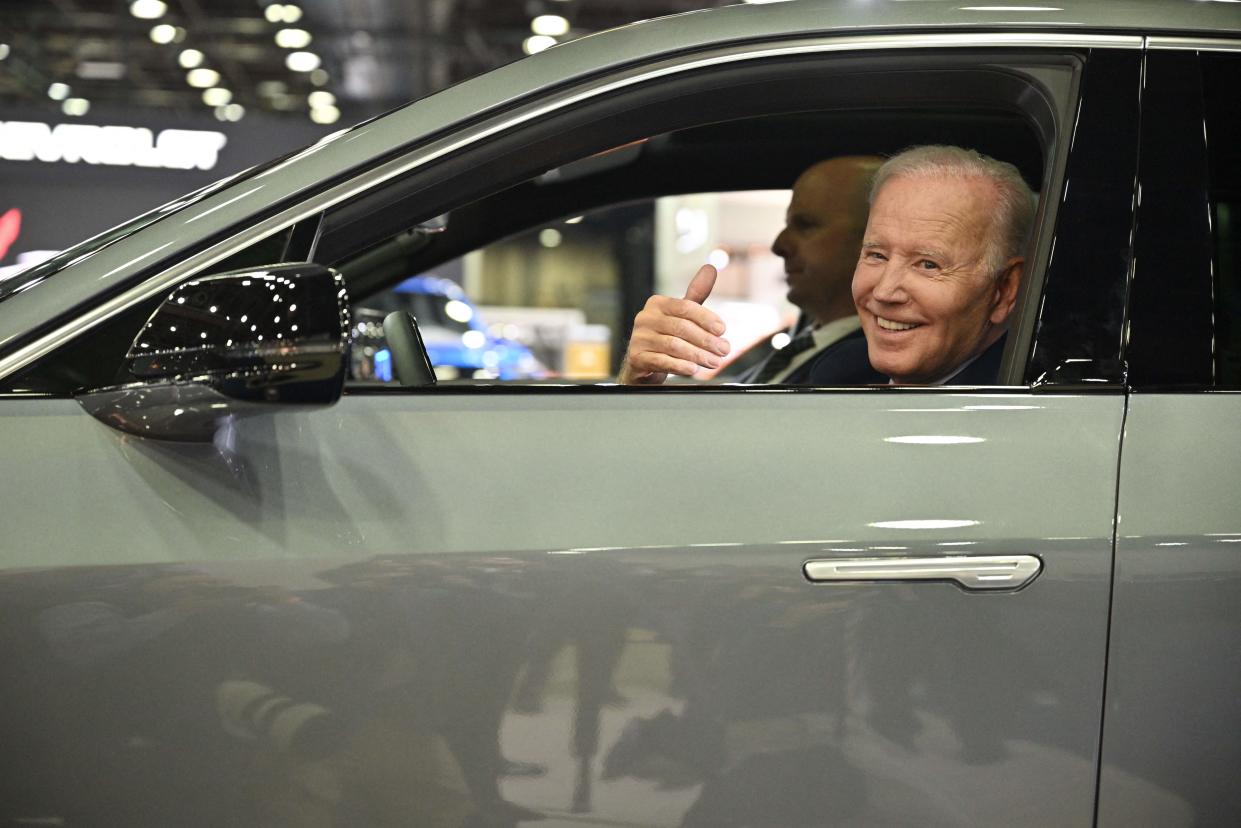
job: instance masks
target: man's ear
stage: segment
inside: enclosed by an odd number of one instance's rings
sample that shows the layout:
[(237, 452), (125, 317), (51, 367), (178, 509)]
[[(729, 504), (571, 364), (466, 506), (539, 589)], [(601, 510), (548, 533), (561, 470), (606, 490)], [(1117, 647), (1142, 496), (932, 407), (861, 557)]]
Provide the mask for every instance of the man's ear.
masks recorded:
[(1019, 257), (1010, 259), (996, 279), (991, 312), (988, 320), (995, 325), (1000, 325), (1005, 323), (1013, 311), (1024, 271), (1024, 258)]

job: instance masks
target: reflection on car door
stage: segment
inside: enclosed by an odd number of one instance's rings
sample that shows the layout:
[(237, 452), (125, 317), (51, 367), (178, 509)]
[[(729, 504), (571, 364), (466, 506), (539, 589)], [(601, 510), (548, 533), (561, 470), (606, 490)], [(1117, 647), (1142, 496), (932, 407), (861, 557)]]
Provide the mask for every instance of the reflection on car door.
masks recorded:
[[(62, 755), (33, 762), (20, 802), (54, 792), (73, 809), (137, 824), (205, 824), (290, 810), (420, 815), (417, 824), (460, 824), (471, 813), (503, 824), (531, 811), (652, 825), (1087, 824), (1092, 820), (1121, 396), (967, 392), (611, 393), (352, 394), (333, 410), (242, 422), (215, 446), (159, 444), (123, 437), (50, 400), (7, 422), (13, 435), (56, 427), (55, 439), (77, 462), (79, 484), (30, 480), (19, 509), (71, 493), (95, 534), (87, 548), (44, 527), (10, 535), (32, 569), (6, 575), (10, 606), (37, 635), (12, 675), (22, 720), (73, 729)], [(1044, 571), (1020, 591), (970, 592), (948, 582), (810, 584), (801, 571), (806, 560), (1017, 554), (1039, 557)], [(47, 781), (88, 772), (101, 784), (68, 793)], [(60, 677), (49, 696), (34, 692), (47, 673)], [(95, 554), (132, 565), (88, 566)]]

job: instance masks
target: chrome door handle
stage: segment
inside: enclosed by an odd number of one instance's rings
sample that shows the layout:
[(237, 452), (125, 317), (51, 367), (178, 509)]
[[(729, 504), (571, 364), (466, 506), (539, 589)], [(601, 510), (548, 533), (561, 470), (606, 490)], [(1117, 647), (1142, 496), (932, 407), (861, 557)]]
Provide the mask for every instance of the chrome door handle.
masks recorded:
[(803, 568), (806, 578), (816, 582), (939, 581), (953, 581), (968, 590), (1013, 590), (1029, 584), (1041, 571), (1042, 563), (1038, 557), (1031, 555), (1002, 555), (998, 556), (956, 556), (925, 558), (847, 558), (807, 561)]

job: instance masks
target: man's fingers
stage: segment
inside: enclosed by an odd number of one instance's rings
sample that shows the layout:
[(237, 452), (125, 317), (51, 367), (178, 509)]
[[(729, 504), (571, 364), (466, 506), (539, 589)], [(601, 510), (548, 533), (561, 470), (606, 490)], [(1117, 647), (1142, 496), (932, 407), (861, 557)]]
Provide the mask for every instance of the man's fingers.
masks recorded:
[(671, 300), (668, 310), (670, 315), (691, 322), (694, 326), (711, 335), (718, 337), (724, 333), (726, 328), (724, 321), (715, 313), (701, 305), (688, 300)]
[[(714, 346), (726, 345), (725, 340), (718, 338), (725, 332), (725, 325), (722, 319), (712, 311), (690, 300), (659, 296), (650, 299), (644, 309), (635, 320), (635, 332), (638, 328), (686, 336), (691, 328), (696, 329), (701, 337), (716, 341)], [(705, 341), (696, 340), (695, 344), (710, 348), (714, 347)]]
[(720, 364), (720, 355), (695, 346), (681, 337), (665, 335), (661, 337), (654, 337), (651, 350), (678, 359), (693, 362), (700, 366), (708, 368), (717, 368)]
[(652, 333), (679, 340), (696, 350), (701, 349), (703, 353), (715, 356), (724, 356), (729, 352), (730, 346), (727, 340), (711, 334), (699, 324), (683, 318), (667, 317), (661, 320), (661, 324), (652, 331)]
[(645, 332), (641, 338), (632, 340), (625, 360), (635, 369), (645, 372), (667, 371), (667, 364), (660, 357), (666, 358), (682, 364), (675, 373), (687, 376), (693, 374), (693, 369), (687, 366), (695, 366), (707, 368), (718, 368), (721, 363), (721, 355), (695, 345), (678, 336), (651, 332)]
[(687, 377), (691, 377), (699, 370), (700, 366), (691, 361), (676, 358), (667, 354), (653, 351), (648, 351), (634, 356), (632, 363), (634, 372), (640, 374), (673, 374)]
[[(669, 308), (640, 312), (631, 339), (631, 350), (654, 350), (686, 358), (693, 358), (692, 354), (701, 349), (704, 355), (725, 356), (729, 351), (728, 341), (713, 334), (702, 326), (711, 325), (717, 330), (723, 330), (723, 323), (713, 314), (699, 306), (685, 300), (667, 299), (668, 303), (706, 313), (708, 317), (698, 321), (676, 315)], [(679, 344), (684, 351), (670, 350)]]
[(689, 284), (684, 298), (698, 304), (702, 304), (709, 296), (714, 286), (718, 273), (715, 267), (709, 264), (704, 264), (696, 273)]

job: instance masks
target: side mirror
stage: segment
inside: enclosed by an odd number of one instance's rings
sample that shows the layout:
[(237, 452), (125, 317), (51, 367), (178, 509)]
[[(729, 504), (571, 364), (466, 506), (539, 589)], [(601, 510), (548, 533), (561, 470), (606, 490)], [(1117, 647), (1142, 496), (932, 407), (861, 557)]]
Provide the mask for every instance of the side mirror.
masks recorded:
[(144, 325), (125, 356), (137, 382), (82, 393), (77, 398), (87, 411), (107, 425), (129, 433), (163, 440), (210, 441), (224, 422), (289, 406), (309, 408), (332, 405), (340, 396), (345, 376), (349, 326), (348, 301), (342, 277), (332, 269), (308, 263), (280, 265), (195, 279), (176, 288)]

